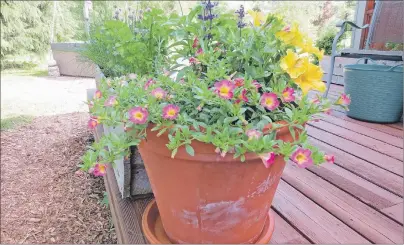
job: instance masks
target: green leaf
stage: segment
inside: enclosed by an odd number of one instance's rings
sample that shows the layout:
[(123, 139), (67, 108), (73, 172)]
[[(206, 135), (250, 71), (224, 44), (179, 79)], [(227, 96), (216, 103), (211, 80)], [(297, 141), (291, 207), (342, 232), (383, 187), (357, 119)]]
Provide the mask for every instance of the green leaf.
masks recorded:
[(178, 150), (178, 148), (176, 148), (172, 150), (171, 158), (174, 158)]
[(185, 144), (186, 151), (189, 155), (194, 156), (194, 150), (192, 146), (188, 144), (186, 146)]
[(236, 116), (232, 117), (228, 117), (224, 119), (224, 123), (226, 124), (234, 121), (238, 119), (238, 117)]

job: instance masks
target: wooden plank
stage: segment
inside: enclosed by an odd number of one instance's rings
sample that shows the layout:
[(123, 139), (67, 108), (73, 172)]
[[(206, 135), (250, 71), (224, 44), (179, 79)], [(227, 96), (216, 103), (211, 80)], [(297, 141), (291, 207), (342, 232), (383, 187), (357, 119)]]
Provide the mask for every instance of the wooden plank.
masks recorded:
[(327, 132), (316, 128), (311, 126), (307, 126), (306, 128), (309, 135), (324, 142), (332, 145), (337, 148), (356, 156), (372, 163), (386, 170), (401, 176), (403, 176), (403, 165), (402, 161), (396, 159), (370, 149), (366, 147), (350, 141)]
[(397, 204), (393, 206), (383, 209), (381, 211), (389, 216), (400, 223), (403, 224), (403, 213), (404, 207), (403, 202), (398, 204)]
[(313, 145), (318, 147), (322, 150), (326, 152), (335, 156), (336, 163), (335, 164), (342, 167), (374, 184), (379, 186), (397, 195), (402, 197), (404, 192), (404, 182), (403, 178), (368, 162), (336, 148), (330, 145), (313, 138), (309, 138), (309, 142)]
[(364, 202), (373, 207), (379, 209), (386, 208), (398, 203), (402, 202), (402, 198), (364, 179), (337, 165), (333, 164), (324, 164), (321, 166), (314, 166), (309, 168), (309, 172), (310, 171), (321, 177), (331, 183), (337, 186), (341, 189), (355, 196)]
[(390, 127), (396, 128), (400, 130), (403, 130), (403, 123), (401, 122), (396, 122), (398, 123), (387, 124), (383, 124)]
[(307, 237), (315, 243), (369, 243), (368, 240), (353, 230), (322, 208), (285, 182), (281, 180), (279, 184), (278, 189), (273, 202), (273, 208), (289, 221), (292, 225), (296, 227)]
[(115, 227), (119, 242), (125, 244), (144, 244), (147, 242), (143, 234), (141, 226), (142, 210), (150, 200), (150, 198), (141, 200), (133, 201), (129, 198), (122, 199), (115, 177), (113, 169), (109, 166), (107, 168), (107, 173), (104, 178), (105, 185), (108, 192), (109, 203)]
[(274, 232), (270, 241), (270, 244), (310, 244), (311, 242), (309, 241), (289, 224), (278, 214), (276, 212), (272, 211), (274, 215), (275, 221), (275, 228)]
[(358, 124), (366, 127), (380, 131), (394, 136), (398, 137), (402, 139), (404, 136), (403, 130), (399, 130), (395, 128), (386, 126), (386, 125), (381, 124), (373, 123), (368, 122), (360, 121), (350, 118), (343, 112), (336, 111), (332, 111), (331, 114), (332, 116), (336, 117), (341, 118), (344, 120)]
[(336, 117), (330, 115), (322, 114), (321, 113), (322, 120), (333, 124), (367, 136), (397, 147), (403, 148), (403, 141), (402, 139), (383, 132), (352, 122)]
[(325, 121), (319, 120), (321, 121), (309, 123), (309, 125), (328, 132), (341, 137), (350, 141), (355, 142), (363, 146), (365, 146), (371, 149), (379, 152), (388, 156), (390, 156), (402, 161), (403, 159), (403, 149), (399, 148), (378, 140), (372, 138), (352, 131), (335, 125)]
[[(374, 243), (400, 243), (403, 239), (403, 227), (391, 219), (360, 201), (353, 196), (343, 191), (319, 177), (304, 169), (298, 168), (294, 163), (289, 163), (286, 167), (282, 178), (291, 185), (323, 208), (328, 211), (354, 230)], [(353, 243), (354, 241), (348, 239), (346, 242)], [(325, 223), (324, 219), (321, 223)]]

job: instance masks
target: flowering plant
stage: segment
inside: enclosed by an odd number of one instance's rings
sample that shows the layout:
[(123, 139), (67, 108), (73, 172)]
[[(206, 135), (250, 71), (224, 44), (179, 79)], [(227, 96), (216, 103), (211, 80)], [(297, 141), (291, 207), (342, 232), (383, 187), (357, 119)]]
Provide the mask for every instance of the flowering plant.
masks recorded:
[[(183, 41), (175, 43), (171, 58), (186, 57), (190, 65), (175, 64), (177, 75), (175, 79), (167, 73), (155, 77), (133, 75), (111, 79), (106, 79), (102, 82), (91, 106), (92, 117), (89, 122), (91, 129), (99, 123), (110, 125), (123, 125), (125, 133), (106, 135), (88, 151), (84, 157), (84, 170), (102, 164), (112, 162), (118, 157), (127, 156), (129, 146), (137, 145), (147, 137), (146, 130), (148, 126), (153, 131), (158, 131), (158, 135), (168, 134), (167, 146), (172, 152), (173, 159), (179, 147), (185, 147), (188, 154), (193, 155), (199, 150), (190, 146), (193, 140), (215, 145), (217, 153), (223, 157), (228, 153), (244, 162), (246, 153), (257, 153), (267, 168), (274, 162), (276, 155), (280, 155), (303, 167), (334, 160), (333, 156), (326, 155), (308, 143), (304, 126), (308, 121), (317, 120), (316, 115), (322, 112), (328, 112), (331, 105), (337, 105), (346, 108), (350, 101), (349, 96), (343, 94), (333, 103), (319, 96), (309, 97), (309, 90), (325, 91), (321, 68), (313, 63), (316, 59), (322, 59), (322, 52), (313, 46), (308, 36), (300, 32), (296, 24), (289, 26), (285, 24), (281, 17), (273, 15), (265, 16), (261, 13), (248, 11), (253, 19), (251, 24), (246, 20), (243, 6), (236, 12), (237, 16), (213, 14), (215, 5), (208, 1), (189, 14), (176, 20), (178, 24), (177, 36)], [(287, 142), (276, 138), (277, 129), (287, 127), (295, 141)], [(178, 32), (181, 28), (187, 32)], [(109, 150), (104, 149), (107, 144)]]

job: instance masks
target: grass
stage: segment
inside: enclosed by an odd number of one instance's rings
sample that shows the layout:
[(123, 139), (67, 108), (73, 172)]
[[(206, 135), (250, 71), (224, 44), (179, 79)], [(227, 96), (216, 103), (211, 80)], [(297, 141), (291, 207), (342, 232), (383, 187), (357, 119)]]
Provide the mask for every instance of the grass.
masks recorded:
[(34, 117), (33, 116), (21, 115), (19, 116), (1, 119), (1, 131), (4, 131), (14, 129), (21, 126), (28, 124), (32, 121)]
[(43, 77), (48, 75), (48, 71), (47, 70), (43, 70), (36, 68), (32, 69), (9, 69), (1, 71), (1, 74), (4, 75), (15, 75), (26, 76), (30, 76)]

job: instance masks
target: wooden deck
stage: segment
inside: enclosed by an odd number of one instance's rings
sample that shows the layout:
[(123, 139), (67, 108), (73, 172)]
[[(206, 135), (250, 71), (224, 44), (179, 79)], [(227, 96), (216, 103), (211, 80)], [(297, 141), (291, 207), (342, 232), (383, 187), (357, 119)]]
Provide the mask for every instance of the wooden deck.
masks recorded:
[[(311, 167), (307, 169), (301, 169), (292, 164), (287, 164), (271, 208), (275, 215), (275, 231), (270, 243), (392, 243), (403, 244), (403, 127), (401, 123), (387, 125), (362, 122), (347, 117), (344, 112), (336, 109), (331, 115), (326, 115), (320, 122), (308, 123), (307, 129), (312, 143), (328, 153), (336, 155), (336, 164), (324, 164), (320, 167)], [(105, 183), (109, 196), (112, 214), (119, 243), (147, 243), (142, 233), (141, 224), (141, 217), (143, 210), (150, 199), (134, 201), (129, 199), (121, 200), (113, 172), (109, 169), (105, 179)], [(333, 85), (330, 92), (329, 97), (336, 97), (338, 92), (344, 89), (340, 86)]]

